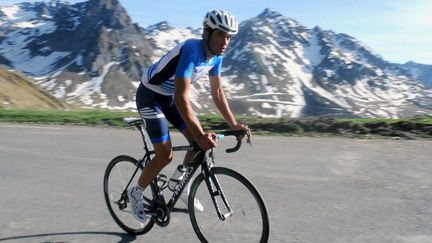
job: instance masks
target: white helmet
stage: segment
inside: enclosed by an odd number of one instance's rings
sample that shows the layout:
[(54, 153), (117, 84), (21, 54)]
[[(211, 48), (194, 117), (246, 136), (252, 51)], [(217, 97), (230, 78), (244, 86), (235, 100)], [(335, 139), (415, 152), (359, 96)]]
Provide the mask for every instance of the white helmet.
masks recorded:
[(237, 34), (238, 30), (238, 23), (235, 17), (228, 12), (227, 11), (219, 10), (212, 10), (207, 13), (204, 19), (203, 24), (204, 29), (208, 28), (209, 27), (213, 29), (218, 29), (223, 31), (230, 35), (234, 35)]

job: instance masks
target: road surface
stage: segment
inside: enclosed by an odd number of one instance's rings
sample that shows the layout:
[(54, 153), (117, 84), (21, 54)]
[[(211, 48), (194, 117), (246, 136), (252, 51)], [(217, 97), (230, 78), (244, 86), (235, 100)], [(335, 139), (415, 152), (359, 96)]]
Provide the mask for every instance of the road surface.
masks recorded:
[[(390, 243), (432, 242), (432, 141), (370, 140), (339, 138), (310, 138), (254, 136), (252, 148), (244, 145), (238, 153), (227, 155), (219, 148), (216, 159), (219, 165), (228, 166), (237, 170), (247, 176), (261, 192), (267, 204), (271, 225), (270, 242), (363, 242)], [(146, 235), (135, 237), (126, 234), (112, 221), (105, 204), (102, 191), (103, 174), (107, 164), (114, 156), (125, 153), (140, 158), (142, 145), (137, 131), (127, 129), (0, 123), (0, 242), (187, 242), (198, 242), (187, 216), (181, 213), (172, 214), (171, 224), (165, 228), (155, 227)], [(178, 154), (165, 171), (170, 175), (183, 156)], [(173, 134), (174, 144), (185, 142), (178, 134)], [(233, 143), (227, 139), (220, 142), (220, 148)]]

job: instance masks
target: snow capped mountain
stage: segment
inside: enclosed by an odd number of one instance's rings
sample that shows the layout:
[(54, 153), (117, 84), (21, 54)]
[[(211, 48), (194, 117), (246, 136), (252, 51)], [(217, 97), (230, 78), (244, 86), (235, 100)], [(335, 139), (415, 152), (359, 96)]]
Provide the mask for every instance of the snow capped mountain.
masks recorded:
[[(226, 72), (238, 89), (233, 97), (242, 109), (248, 108), (249, 112), (264, 116), (288, 116), (292, 117), (314, 115), (349, 116), (397, 117), (413, 107), (416, 99), (420, 99), (426, 96), (430, 97), (430, 93), (423, 93), (424, 88), (418, 81), (411, 78), (401, 69), (385, 61), (362, 43), (347, 35), (322, 30), (318, 27), (308, 29), (297, 22), (267, 8), (262, 14), (241, 24), (239, 34), (233, 39), (230, 49), (225, 58)], [(252, 103), (257, 105), (247, 106)]]
[(399, 64), (397, 65), (406, 71), (414, 78), (423, 81), (426, 87), (431, 88), (432, 88), (432, 65), (429, 65), (421, 64), (410, 61), (404, 64)]
[[(353, 116), (394, 117), (419, 114), (432, 111), (432, 91), (425, 88), (419, 78), (400, 66), (387, 62), (365, 45), (351, 36), (317, 28), (309, 29), (296, 21), (267, 8), (256, 17), (241, 23), (239, 34), (234, 37), (224, 58), (223, 73), (227, 96), (235, 113), (270, 117), (329, 116)], [(164, 22), (143, 28), (132, 23), (126, 12), (116, 0), (91, 0), (73, 5), (57, 1), (46, 3), (27, 3), (4, 7), (0, 7), (0, 63), (23, 72), (34, 78), (39, 85), (57, 97), (69, 103), (89, 107), (120, 109), (133, 109), (135, 91), (140, 79), (142, 69), (158, 59), (177, 44), (189, 38), (201, 38), (201, 30), (175, 28)], [(194, 87), (191, 98), (196, 110), (200, 113), (216, 111), (209, 96), (209, 82), (198, 82)]]
[[(56, 10), (62, 6), (60, 2), (59, 5), (47, 5), (43, 3), (23, 3), (16, 5), (1, 8), (2, 15), (0, 15), (0, 30), (2, 33), (2, 42), (0, 47), (0, 51), (4, 63), (27, 73), (37, 75), (45, 75), (50, 71), (57, 61), (67, 56), (68, 52), (57, 51), (53, 51), (48, 45), (41, 48), (35, 48), (39, 44), (45, 43), (38, 43), (37, 39), (44, 35), (48, 35), (53, 33), (57, 30), (56, 23)], [(75, 8), (70, 8), (70, 13), (71, 19), (70, 26), (66, 26), (71, 30), (75, 29), (77, 24), (76, 18), (80, 11), (80, 7)]]
[(0, 52), (0, 61), (11, 68), (17, 69), (34, 78), (39, 85), (56, 97), (73, 104), (90, 107), (113, 108), (123, 108), (134, 107), (133, 95), (141, 75), (141, 71), (145, 66), (150, 64), (150, 60), (145, 53), (151, 53), (151, 48), (141, 29), (136, 25), (131, 23), (129, 16), (117, 0), (91, 0), (73, 5), (58, 1), (53, 1), (49, 4), (45, 3), (26, 3), (0, 8), (0, 31), (1, 35)]
[(194, 38), (196, 39), (201, 38), (201, 34), (202, 30), (195, 30), (190, 28), (184, 29), (179, 29), (171, 26), (165, 21), (154, 25), (148, 26), (144, 31), (145, 36), (149, 39), (150, 44), (151, 44), (154, 51), (152, 56), (152, 60), (155, 61), (159, 60), (161, 56), (162, 56), (181, 42), (187, 39)]

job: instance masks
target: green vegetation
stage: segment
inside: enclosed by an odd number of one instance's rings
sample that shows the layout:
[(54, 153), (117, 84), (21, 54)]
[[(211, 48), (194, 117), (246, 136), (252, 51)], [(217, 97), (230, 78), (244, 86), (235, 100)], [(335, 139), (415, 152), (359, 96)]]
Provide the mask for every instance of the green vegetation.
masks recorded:
[(348, 122), (369, 123), (374, 123), (383, 122), (391, 124), (401, 122), (411, 122), (425, 124), (432, 124), (432, 115), (424, 115), (426, 116), (422, 116), (414, 118), (406, 118), (394, 119), (374, 118), (341, 118), (337, 119), (337, 121), (344, 122)]
[(38, 123), (72, 124), (87, 125), (100, 125), (121, 126), (125, 126), (124, 122), (122, 122), (122, 117), (135, 116), (138, 114), (131, 112), (119, 112), (99, 110), (85, 110), (75, 111), (53, 110), (42, 110), (20, 109), (0, 109), (0, 121), (7, 122), (15, 122)]
[[(432, 138), (432, 115), (427, 115), (414, 118), (392, 119), (364, 118), (304, 118), (300, 119), (278, 118), (262, 118), (250, 116), (237, 116), (238, 121), (243, 122), (249, 125), (255, 134), (283, 135), (296, 136), (338, 136), (363, 138), (368, 137), (395, 137), (407, 139), (426, 138)], [(0, 122), (52, 123), (59, 124), (100, 125), (123, 127), (128, 126), (121, 120), (125, 117), (139, 117), (138, 113), (134, 112), (109, 111), (105, 110), (76, 110), (72, 111), (56, 110), (5, 109), (0, 109)], [(203, 115), (199, 117), (205, 129), (218, 130), (229, 129), (223, 118), (217, 115)]]

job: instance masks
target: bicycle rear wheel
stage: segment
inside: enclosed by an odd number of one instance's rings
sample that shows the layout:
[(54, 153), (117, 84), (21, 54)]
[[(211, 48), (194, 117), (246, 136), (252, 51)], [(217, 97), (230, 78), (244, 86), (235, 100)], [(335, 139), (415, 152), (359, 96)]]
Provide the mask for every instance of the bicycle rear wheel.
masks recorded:
[[(129, 201), (127, 197), (127, 193), (125, 189), (131, 179), (133, 179), (128, 187), (136, 185), (138, 179), (141, 173), (141, 169), (139, 169), (133, 178), (131, 178), (137, 167), (136, 165), (137, 160), (128, 156), (122, 155), (115, 158), (109, 163), (104, 176), (104, 194), (106, 203), (110, 213), (117, 224), (128, 233), (134, 235), (139, 235), (147, 233), (154, 225), (154, 220), (150, 217), (144, 224), (134, 218)], [(151, 190), (147, 190), (143, 193), (149, 198), (152, 198), (151, 194)]]
[[(192, 184), (189, 198), (188, 206), (190, 218), (193, 228), (199, 239), (203, 242), (267, 242), (269, 234), (269, 220), (265, 204), (261, 196), (254, 186), (242, 175), (228, 168), (217, 167), (211, 169), (214, 176), (210, 176), (207, 183), (202, 173), (197, 177)], [(214, 195), (220, 209), (221, 214), (226, 216), (223, 221), (219, 218), (211, 196)], [(199, 200), (205, 208), (203, 212), (195, 210), (194, 203), (195, 198)], [(225, 204), (222, 195), (227, 199)], [(222, 190), (217, 190), (218, 184)], [(210, 193), (208, 186), (210, 187), (212, 192)]]

